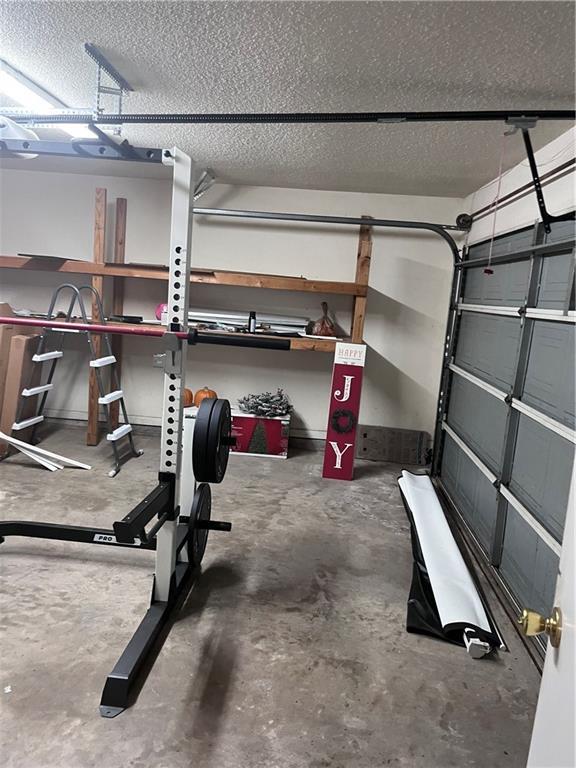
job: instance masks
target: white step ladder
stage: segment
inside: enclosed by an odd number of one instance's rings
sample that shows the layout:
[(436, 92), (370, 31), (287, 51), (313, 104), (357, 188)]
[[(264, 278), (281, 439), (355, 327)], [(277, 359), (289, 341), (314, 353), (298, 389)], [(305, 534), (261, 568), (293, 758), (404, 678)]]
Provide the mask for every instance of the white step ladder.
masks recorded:
[[(106, 438), (112, 445), (114, 457), (114, 465), (108, 474), (112, 477), (120, 471), (121, 463), (118, 442), (127, 436), (132, 456), (140, 456), (143, 452), (135, 448), (132, 428), (128, 418), (123, 391), (120, 387), (116, 359), (112, 352), (109, 336), (101, 333), (104, 355), (96, 358), (93, 340), (94, 334), (88, 331), (79, 331), (87, 336), (90, 350), (90, 367), (95, 373), (99, 394), (98, 403), (105, 411), (108, 430)], [(33, 370), (30, 385), (22, 390), (16, 418), (12, 426), (12, 431), (18, 432), (32, 426), (31, 443), (34, 439), (37, 425), (44, 421), (44, 410), (48, 393), (54, 388), (53, 379), (57, 363), (63, 356), (63, 340), (67, 329), (52, 330), (47, 328), (41, 335), (36, 353), (32, 356), (32, 361), (42, 368)], [(65, 321), (69, 322), (77, 303), (84, 323), (89, 324), (81, 291), (90, 291), (95, 298), (101, 323), (105, 324), (102, 302), (98, 292), (91, 286), (75, 286), (71, 284), (62, 284), (54, 291), (46, 319), (53, 319), (56, 302), (62, 290), (70, 290), (72, 294)], [(118, 401), (124, 423), (113, 429), (110, 406)], [(30, 415), (30, 397), (40, 396), (35, 415)], [(110, 391), (107, 392), (104, 383), (103, 369), (109, 369)], [(49, 363), (48, 372), (44, 376), (43, 363)], [(46, 349), (53, 340), (57, 349)]]

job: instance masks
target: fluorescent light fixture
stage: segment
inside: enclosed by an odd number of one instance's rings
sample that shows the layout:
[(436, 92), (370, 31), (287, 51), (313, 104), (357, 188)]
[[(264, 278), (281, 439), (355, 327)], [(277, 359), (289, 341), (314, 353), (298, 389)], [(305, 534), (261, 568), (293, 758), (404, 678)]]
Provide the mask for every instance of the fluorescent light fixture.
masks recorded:
[[(63, 102), (35, 83), (19, 71), (0, 58), (0, 92), (10, 99), (26, 109), (42, 111), (47, 114), (60, 112), (67, 107)], [(62, 123), (56, 127), (74, 138), (95, 138), (88, 126)]]

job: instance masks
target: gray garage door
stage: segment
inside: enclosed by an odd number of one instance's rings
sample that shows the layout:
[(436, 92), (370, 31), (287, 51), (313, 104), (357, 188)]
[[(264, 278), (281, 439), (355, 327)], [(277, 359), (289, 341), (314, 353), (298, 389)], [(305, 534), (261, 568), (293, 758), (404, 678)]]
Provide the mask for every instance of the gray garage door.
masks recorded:
[(440, 404), (442, 437), (434, 468), (441, 486), (487, 561), (498, 575), (515, 607), (530, 607), (546, 615), (552, 609), (575, 446), (575, 401), (574, 222), (555, 223), (548, 236), (540, 224), (494, 240), (490, 267), (486, 272), (490, 243), (481, 243), (468, 248), (461, 279), (454, 293), (458, 309)]

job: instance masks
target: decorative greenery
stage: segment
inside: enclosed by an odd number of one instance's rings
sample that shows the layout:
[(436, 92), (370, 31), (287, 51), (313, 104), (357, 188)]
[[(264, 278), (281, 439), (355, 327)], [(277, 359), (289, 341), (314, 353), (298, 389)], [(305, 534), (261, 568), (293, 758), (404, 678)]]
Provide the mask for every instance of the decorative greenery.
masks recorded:
[(250, 394), (238, 400), (238, 404), (241, 411), (264, 417), (271, 417), (287, 415), (293, 411), (293, 407), (282, 389), (279, 388), (276, 394), (266, 392), (259, 394)]

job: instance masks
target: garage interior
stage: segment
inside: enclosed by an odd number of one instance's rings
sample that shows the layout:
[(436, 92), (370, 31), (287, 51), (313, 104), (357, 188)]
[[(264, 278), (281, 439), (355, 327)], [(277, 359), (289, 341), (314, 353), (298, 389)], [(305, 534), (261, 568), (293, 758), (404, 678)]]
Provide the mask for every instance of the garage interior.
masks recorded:
[[(565, 587), (572, 564), (575, 420), (575, 10), (569, 2), (16, 2), (0, 5), (0, 704), (0, 759), (9, 768), (159, 767), (310, 768), (574, 766), (574, 594)], [(541, 739), (545, 680), (553, 663), (567, 681), (555, 739)], [(469, 585), (488, 625), (443, 616), (446, 594)], [(426, 531), (401, 473), (428, 483), (439, 509)], [(430, 548), (435, 543), (445, 563), (461, 562), (467, 576), (436, 576)]]

